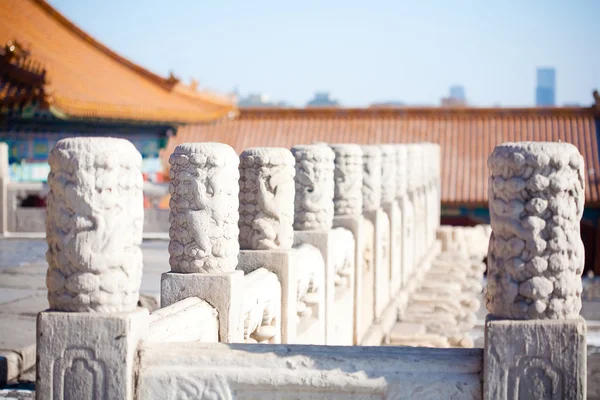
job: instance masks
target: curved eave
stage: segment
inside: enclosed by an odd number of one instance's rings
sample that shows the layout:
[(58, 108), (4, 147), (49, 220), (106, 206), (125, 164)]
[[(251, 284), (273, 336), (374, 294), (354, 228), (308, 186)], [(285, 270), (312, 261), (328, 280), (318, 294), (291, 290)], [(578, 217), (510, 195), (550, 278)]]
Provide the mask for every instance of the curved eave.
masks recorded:
[(226, 118), (232, 118), (237, 116), (239, 112), (236, 108), (227, 106), (217, 107), (210, 111), (187, 111), (167, 109), (152, 109), (136, 107), (76, 101), (55, 96), (49, 108), (52, 114), (58, 118), (65, 120), (73, 119), (86, 120), (106, 120), (142, 124), (157, 123), (175, 125), (213, 122)]

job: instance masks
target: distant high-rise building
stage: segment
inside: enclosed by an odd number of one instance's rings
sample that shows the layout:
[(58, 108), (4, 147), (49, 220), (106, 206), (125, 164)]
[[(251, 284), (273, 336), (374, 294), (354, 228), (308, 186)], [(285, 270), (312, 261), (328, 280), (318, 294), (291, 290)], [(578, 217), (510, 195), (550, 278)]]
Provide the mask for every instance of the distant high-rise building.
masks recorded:
[(467, 105), (465, 90), (464, 86), (458, 85), (454, 85), (450, 87), (448, 97), (441, 98), (441, 107), (463, 107)]
[(555, 95), (556, 85), (556, 72), (554, 68), (538, 68), (537, 71), (536, 102), (536, 106), (554, 106), (556, 103)]
[(326, 92), (316, 92), (311, 100), (307, 103), (306, 107), (335, 107), (339, 106), (339, 102), (331, 97), (330, 93)]
[(238, 106), (242, 108), (265, 107), (289, 107), (289, 105), (282, 101), (272, 101), (269, 96), (264, 94), (258, 93), (251, 93), (246, 96), (239, 98), (238, 102)]
[(449, 92), (449, 97), (453, 99), (458, 100), (466, 101), (465, 90), (463, 86), (459, 85), (454, 85), (450, 87)]

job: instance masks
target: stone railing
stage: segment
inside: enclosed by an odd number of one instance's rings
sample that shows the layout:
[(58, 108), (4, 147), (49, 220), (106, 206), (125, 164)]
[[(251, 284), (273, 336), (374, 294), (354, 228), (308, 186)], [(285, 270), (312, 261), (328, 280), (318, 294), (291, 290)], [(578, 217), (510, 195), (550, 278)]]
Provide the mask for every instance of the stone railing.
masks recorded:
[[(490, 264), (485, 349), (473, 349), (468, 335), (481, 291), (482, 250), (469, 247), (472, 232), (439, 228), (439, 147), (429, 144), (370, 146), (313, 144), (291, 148), (254, 148), (237, 155), (229, 146), (218, 143), (189, 143), (178, 146), (170, 158), (170, 271), (162, 275), (161, 309), (151, 314), (136, 306), (142, 268), (140, 245), (143, 223), (140, 157), (131, 144), (120, 139), (78, 138), (61, 140), (51, 152), (47, 217), (49, 309), (38, 316), (37, 399), (104, 398), (116, 399), (151, 398), (287, 398), (293, 395), (324, 399), (336, 397), (401, 399), (476, 398), (585, 398), (585, 322), (579, 317), (582, 250), (577, 227), (583, 208), (583, 160), (574, 147), (563, 143), (501, 145), (490, 156), (492, 228), (488, 258)], [(366, 347), (387, 344), (445, 348)]]

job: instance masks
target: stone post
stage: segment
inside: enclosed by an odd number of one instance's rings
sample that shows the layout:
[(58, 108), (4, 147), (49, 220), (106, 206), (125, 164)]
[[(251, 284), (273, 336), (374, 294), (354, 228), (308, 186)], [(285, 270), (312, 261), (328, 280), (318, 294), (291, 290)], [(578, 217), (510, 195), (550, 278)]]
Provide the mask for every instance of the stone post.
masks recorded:
[(583, 214), (585, 172), (583, 158), (575, 146), (565, 143), (520, 142), (503, 144), (496, 147), (487, 162), (491, 173), (489, 180), (489, 202), (492, 231), (488, 254), (487, 316), (485, 331), (484, 366), (484, 399), (513, 398), (586, 399), (586, 321), (580, 316), (582, 283), (581, 276), (584, 265), (584, 249), (580, 234), (580, 220)]
[(110, 398), (115, 399), (134, 399), (134, 370), (138, 344), (148, 333), (148, 310), (136, 309), (142, 270), (143, 185), (141, 171), (141, 156), (130, 142), (122, 139), (106, 138), (71, 138), (59, 141), (49, 155), (50, 173), (48, 179), (49, 188), (46, 223), (48, 273), (46, 280), (50, 310), (39, 313), (37, 323), (37, 362), (36, 399)]
[[(380, 345), (386, 332), (390, 330), (396, 319), (395, 307), (392, 301), (392, 260), (397, 260), (398, 250), (390, 239), (394, 234), (393, 226), (390, 224), (390, 220), (397, 221), (399, 216), (397, 204), (395, 198), (396, 161), (394, 145), (382, 145), (378, 146), (364, 146), (364, 157), (363, 157), (365, 176), (365, 184), (380, 192), (380, 204), (372, 203), (369, 207), (364, 209), (365, 219), (372, 223), (374, 234), (374, 272), (373, 276), (374, 284), (372, 289), (374, 292), (372, 306), (373, 321), (364, 334), (361, 343), (363, 345)], [(380, 163), (373, 161), (380, 159)]]
[(237, 268), (249, 274), (262, 267), (276, 275), (281, 285), (281, 339), (283, 343), (295, 343), (297, 328), (297, 298), (299, 274), (295, 252), (292, 248), (294, 236), (293, 228), (295, 188), (294, 179), (295, 173), (294, 158), (289, 149), (264, 147), (246, 149), (240, 156), (239, 206), (240, 214), (239, 224), (240, 230), (239, 240), (241, 249)]
[(8, 144), (0, 142), (0, 235), (3, 235), (7, 233), (8, 223), (8, 207), (7, 188), (9, 180), (9, 169), (8, 148)]
[[(295, 158), (295, 165), (296, 169), (295, 180), (294, 248), (303, 245), (312, 245), (320, 251), (324, 262), (324, 269), (322, 279), (317, 278), (316, 281), (324, 282), (324, 287), (319, 290), (314, 297), (319, 298), (314, 313), (319, 324), (318, 334), (311, 339), (312, 344), (331, 344), (336, 343), (334, 324), (335, 284), (336, 273), (334, 260), (335, 242), (332, 231), (334, 212), (334, 163), (335, 155), (329, 146), (317, 144), (315, 145), (301, 145), (293, 147), (291, 151)], [(307, 266), (299, 265), (299, 270), (307, 269)], [(302, 343), (306, 343), (306, 339), (302, 339)]]
[(229, 343), (243, 341), (243, 272), (235, 269), (238, 263), (239, 244), (238, 240), (239, 174), (238, 170), (239, 158), (230, 146), (219, 143), (185, 143), (176, 147), (170, 158), (170, 216), (169, 247), (171, 272), (163, 273), (161, 284), (161, 308), (189, 297), (198, 297), (213, 306), (219, 313), (219, 341)]
[(418, 167), (419, 163), (417, 150), (418, 144), (406, 144), (407, 175), (406, 186), (407, 193), (404, 201), (402, 205), (403, 209), (403, 264), (403, 286), (407, 286), (416, 266), (418, 258), (417, 239), (416, 225), (418, 225), (418, 205), (416, 204), (418, 183), (420, 178), (420, 171)]
[(361, 286), (360, 316), (361, 320), (357, 327), (358, 343), (363, 343), (366, 334), (375, 321), (375, 298), (377, 291), (375, 279), (375, 270), (387, 268), (384, 264), (384, 255), (383, 238), (388, 235), (388, 226), (383, 223), (387, 216), (381, 207), (382, 187), (382, 162), (381, 149), (374, 145), (361, 146), (363, 153), (363, 183), (362, 187), (363, 197), (363, 203), (365, 250), (363, 260), (362, 277), (357, 277), (356, 284)]
[[(363, 303), (362, 296), (362, 282), (365, 246), (365, 222), (363, 216), (363, 152), (360, 146), (355, 144), (335, 144), (331, 146), (335, 154), (334, 185), (334, 219), (333, 224), (334, 228), (343, 228), (350, 231), (354, 239), (354, 269), (346, 281), (348, 283), (347, 288), (351, 291), (346, 302), (352, 304), (354, 308), (353, 317), (353, 333), (352, 344), (359, 344), (364, 330), (362, 326), (362, 307)], [(349, 244), (339, 243), (343, 246)]]

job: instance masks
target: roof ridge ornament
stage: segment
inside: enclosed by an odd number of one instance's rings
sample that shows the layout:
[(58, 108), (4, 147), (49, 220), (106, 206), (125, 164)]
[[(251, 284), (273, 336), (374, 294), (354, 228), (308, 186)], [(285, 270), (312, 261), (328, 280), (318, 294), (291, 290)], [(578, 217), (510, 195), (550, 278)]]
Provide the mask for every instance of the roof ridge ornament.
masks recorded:
[(169, 75), (166, 81), (168, 84), (173, 86), (179, 83), (180, 81), (180, 79), (176, 76), (175, 76), (173, 71), (171, 69), (169, 72)]

